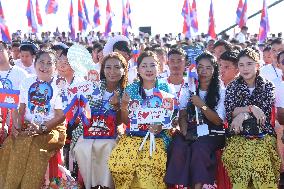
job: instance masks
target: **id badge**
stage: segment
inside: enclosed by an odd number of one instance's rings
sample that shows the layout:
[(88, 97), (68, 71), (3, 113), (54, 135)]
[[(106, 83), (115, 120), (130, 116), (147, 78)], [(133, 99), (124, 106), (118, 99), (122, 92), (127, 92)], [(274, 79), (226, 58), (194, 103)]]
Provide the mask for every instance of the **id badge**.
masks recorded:
[(202, 125), (198, 125), (197, 128), (197, 133), (198, 137), (205, 136), (205, 135), (209, 135), (209, 129), (207, 124), (200, 124)]

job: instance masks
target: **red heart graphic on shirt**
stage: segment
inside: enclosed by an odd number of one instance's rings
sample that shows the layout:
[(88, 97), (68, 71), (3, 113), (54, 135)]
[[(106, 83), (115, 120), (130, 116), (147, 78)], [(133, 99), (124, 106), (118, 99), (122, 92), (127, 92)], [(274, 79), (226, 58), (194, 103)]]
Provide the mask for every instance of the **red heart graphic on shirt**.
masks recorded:
[(146, 119), (148, 117), (149, 113), (150, 112), (143, 112), (142, 117), (142, 118)]

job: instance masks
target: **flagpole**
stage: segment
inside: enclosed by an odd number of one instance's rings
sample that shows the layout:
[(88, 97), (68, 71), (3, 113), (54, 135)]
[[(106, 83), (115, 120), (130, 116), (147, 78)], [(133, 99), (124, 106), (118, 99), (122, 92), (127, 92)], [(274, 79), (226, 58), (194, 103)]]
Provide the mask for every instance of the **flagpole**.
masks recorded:
[[(237, 26), (237, 24), (235, 24), (227, 28), (219, 33), (218, 32), (218, 36), (221, 35), (226, 32)], [(279, 0), (275, 2), (268, 6), (267, 9), (268, 9), (284, 1), (284, 0)], [(256, 16), (262, 12), (262, 9), (258, 11), (247, 18), (247, 20), (248, 20)]]

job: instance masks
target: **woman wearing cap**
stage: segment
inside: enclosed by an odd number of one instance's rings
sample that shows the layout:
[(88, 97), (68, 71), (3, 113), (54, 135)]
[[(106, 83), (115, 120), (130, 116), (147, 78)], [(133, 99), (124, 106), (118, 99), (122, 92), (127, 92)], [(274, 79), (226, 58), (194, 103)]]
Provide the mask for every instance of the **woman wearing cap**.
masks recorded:
[[(96, 187), (101, 186), (105, 188), (114, 188), (112, 177), (107, 164), (112, 149), (116, 146), (117, 140), (117, 126), (121, 124), (120, 117), (120, 101), (123, 92), (127, 84), (128, 65), (123, 56), (115, 52), (104, 57), (101, 63), (101, 72), (100, 79), (101, 77), (100, 93), (101, 97), (97, 100), (88, 99), (91, 109), (91, 120), (89, 124), (82, 122), (79, 126), (73, 133), (73, 143), (77, 142), (74, 148), (75, 156), (78, 163), (80, 172), (83, 178), (86, 189), (90, 189), (92, 187)], [(83, 123), (85, 127), (83, 130)]]
[(22, 82), (20, 97), (20, 104), (18, 112), (15, 113), (12, 136), (8, 137), (4, 143), (3, 149), (0, 149), (0, 188), (5, 189), (18, 188), (19, 186), (23, 189), (40, 188), (43, 183), (43, 179), (50, 157), (54, 155), (64, 144), (66, 135), (65, 128), (62, 124), (65, 118), (62, 108), (62, 104), (58, 89), (57, 88), (53, 76), (55, 69), (55, 55), (53, 52), (45, 51), (40, 51), (36, 57), (35, 64), (36, 76), (28, 78)]
[[(114, 179), (116, 189), (133, 188), (149, 188), (162, 189), (166, 188), (163, 180), (166, 168), (166, 147), (169, 142), (170, 137), (167, 131), (162, 130), (162, 124), (138, 125), (139, 131), (135, 132), (127, 127), (126, 132), (119, 141), (118, 145), (113, 151), (109, 160), (109, 166)], [(169, 89), (168, 84), (158, 79), (157, 78), (159, 71), (159, 63), (156, 55), (150, 51), (145, 51), (138, 58), (138, 72), (139, 81), (136, 81), (127, 87), (126, 92), (122, 99), (121, 110), (123, 123), (129, 124), (128, 118), (129, 114), (128, 109), (132, 108), (129, 104), (129, 100), (135, 100), (140, 102), (138, 104), (145, 102), (145, 100), (154, 95), (154, 89), (165, 91), (168, 95)], [(143, 142), (143, 138), (145, 137), (147, 131), (155, 135), (155, 150), (150, 158), (149, 152), (150, 148), (149, 147), (150, 144), (149, 140)], [(138, 149), (142, 142), (144, 143), (143, 149), (139, 152)], [(147, 106), (151, 106), (151, 102)]]
[(271, 118), (272, 108), (275, 98), (274, 88), (273, 84), (259, 75), (259, 54), (252, 49), (246, 48), (238, 54), (238, 65), (240, 76), (227, 86), (225, 100), (226, 116), (230, 131), (230, 135), (223, 153), (223, 161), (232, 182), (233, 188), (244, 189), (251, 187), (258, 188), (271, 188), (276, 189), (279, 179), (280, 161), (276, 149), (276, 139), (275, 132), (270, 122)]

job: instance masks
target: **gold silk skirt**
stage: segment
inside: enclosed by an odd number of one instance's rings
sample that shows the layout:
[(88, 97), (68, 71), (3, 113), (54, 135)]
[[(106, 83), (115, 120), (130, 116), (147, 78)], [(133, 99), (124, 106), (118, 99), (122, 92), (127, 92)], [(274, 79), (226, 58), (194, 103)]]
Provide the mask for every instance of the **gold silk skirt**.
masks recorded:
[(277, 187), (280, 175), (280, 166), (281, 162), (277, 152), (276, 142), (276, 138), (272, 136), (268, 135), (261, 139), (247, 139), (241, 136), (234, 136), (228, 139), (226, 146), (223, 153), (222, 159), (227, 170), (233, 186), (233, 189), (246, 189), (250, 188), (261, 189), (277, 189)]
[(135, 137), (123, 136), (119, 141), (117, 146), (113, 150), (111, 154), (110, 158), (108, 162), (110, 170), (112, 174), (116, 189), (133, 189), (137, 188), (144, 189), (148, 189), (152, 188), (159, 189), (165, 189), (166, 187), (164, 182), (164, 178), (166, 170), (166, 161), (167, 159), (164, 142), (161, 138), (155, 138), (156, 149), (153, 153), (152, 157), (150, 157), (149, 149), (150, 145), (149, 140), (147, 140), (143, 147), (141, 151), (138, 150), (143, 140), (143, 137)]
[(0, 149), (0, 189), (38, 189), (42, 186), (44, 179), (44, 175), (46, 171), (49, 159), (61, 148), (63, 147), (65, 142), (66, 136), (66, 130), (65, 126), (58, 126), (47, 134), (39, 135), (31, 137), (25, 136), (19, 136), (14, 139), (11, 135), (4, 141), (3, 148)]

